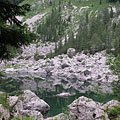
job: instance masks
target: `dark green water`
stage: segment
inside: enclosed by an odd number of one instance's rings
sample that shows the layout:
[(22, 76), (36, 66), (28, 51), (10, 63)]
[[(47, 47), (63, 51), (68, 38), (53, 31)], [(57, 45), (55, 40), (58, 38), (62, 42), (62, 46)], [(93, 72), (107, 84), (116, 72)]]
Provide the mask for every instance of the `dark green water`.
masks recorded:
[[(68, 90), (64, 90), (63, 88), (59, 86), (59, 91), (57, 88), (55, 92), (48, 92), (44, 91), (41, 95), (41, 93), (37, 93), (37, 95), (46, 101), (50, 106), (50, 110), (48, 114), (49, 117), (54, 116), (62, 112), (65, 112), (66, 111), (68, 107), (67, 106), (73, 102), (73, 101), (81, 96), (85, 96), (91, 98), (96, 101), (98, 102), (105, 103), (110, 100), (114, 98), (115, 98), (115, 97), (111, 95), (107, 95), (103, 97), (102, 95), (97, 95), (93, 93), (90, 93), (82, 94), (74, 90), (73, 91), (74, 91), (75, 95), (67, 98), (56, 97), (52, 97), (52, 96), (57, 94), (60, 93), (64, 92), (68, 92)], [(72, 90), (69, 90), (70, 94), (72, 92)]]

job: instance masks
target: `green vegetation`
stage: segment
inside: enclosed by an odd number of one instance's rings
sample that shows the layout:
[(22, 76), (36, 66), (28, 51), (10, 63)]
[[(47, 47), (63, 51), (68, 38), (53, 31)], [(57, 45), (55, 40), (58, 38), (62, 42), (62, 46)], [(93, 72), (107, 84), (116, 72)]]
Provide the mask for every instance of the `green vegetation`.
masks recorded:
[(69, 110), (68, 106), (62, 108), (62, 113), (63, 113), (67, 115), (69, 115)]
[(39, 59), (43, 59), (44, 57), (44, 55), (39, 55), (37, 52), (34, 56), (34, 60), (38, 61)]
[[(36, 120), (35, 119), (34, 117), (24, 117), (26, 118), (22, 118), (22, 120)], [(10, 119), (13, 120), (21, 120), (20, 118), (12, 118), (14, 119)]]
[(111, 120), (119, 120), (120, 118), (117, 117), (120, 115), (120, 106), (115, 106), (117, 107), (114, 107), (110, 109), (107, 110), (108, 116), (110, 119)]
[(13, 80), (10, 78), (9, 79), (5, 78), (0, 78), (0, 91), (2, 91), (13, 94), (14, 92), (17, 93), (17, 91), (21, 90), (20, 89), (20, 87), (22, 83), (21, 81)]
[(10, 107), (9, 105), (8, 94), (7, 93), (4, 93), (0, 94), (0, 104), (4, 105), (2, 106), (8, 109), (9, 111)]
[(23, 1), (25, 0), (7, 0), (14, 4), (18, 4)]
[(46, 19), (46, 20), (39, 24), (39, 26), (37, 28), (37, 33), (39, 34), (39, 38), (44, 42), (48, 41), (53, 42), (57, 42), (63, 35), (66, 29), (67, 25), (67, 21), (62, 19), (62, 6), (61, 8), (62, 3), (60, 2), (59, 1), (59, 6), (58, 8), (54, 7), (52, 8), (52, 12), (50, 13)]
[(9, 68), (20, 69), (18, 68), (23, 68), (25, 66), (23, 65), (13, 65), (13, 66), (8, 64), (8, 65), (5, 66), (5, 69)]
[[(24, 45), (26, 46), (26, 45), (30, 44), (32, 40), (35, 40), (36, 36), (36, 35), (28, 30), (26, 25), (24, 24), (23, 26), (22, 22), (17, 19), (16, 16), (22, 16), (26, 14), (30, 9), (30, 6), (28, 5), (19, 6), (11, 3), (12, 2), (8, 2), (5, 0), (1, 0), (0, 3), (0, 12), (1, 10), (0, 19), (0, 50), (0, 59), (11, 59), (9, 58), (14, 57), (17, 52), (18, 48), (19, 48)], [(7, 24), (8, 23), (10, 24)]]
[(20, 91), (20, 87), (22, 83), (21, 81), (14, 80), (11, 78), (8, 79), (5, 73), (4, 72), (0, 72), (0, 91), (2, 91), (6, 93), (9, 93), (11, 95), (19, 95), (23, 93), (24, 92)]
[[(106, 8), (100, 13), (96, 15), (98, 16), (93, 16), (89, 18), (88, 17), (87, 12), (85, 18), (81, 18), (79, 24), (79, 28), (76, 35), (75, 36), (74, 31), (69, 30), (67, 35), (65, 37), (65, 43), (66, 44), (62, 45), (62, 40), (58, 40), (60, 41), (55, 45), (55, 51), (54, 53), (50, 53), (46, 56), (51, 57), (53, 57), (60, 54), (65, 53), (66, 53), (67, 49), (71, 47), (76, 49), (79, 52), (83, 51), (86, 53), (84, 54), (89, 53), (94, 54), (94, 53), (102, 50), (106, 50), (108, 53), (113, 52), (116, 56), (120, 51), (119, 33), (120, 25), (120, 20), (117, 21), (117, 24), (116, 22), (112, 22), (113, 19), (111, 18), (114, 16), (116, 20), (118, 17), (120, 12), (118, 9), (118, 12), (113, 14), (112, 9), (111, 7), (111, 12), (108, 11), (108, 8)], [(110, 50), (113, 48), (115, 48), (115, 50), (113, 51)], [(117, 5), (116, 8), (117, 10)]]
[(19, 4), (21, 5), (28, 4), (32, 5), (39, 0), (25, 0), (21, 3)]
[(114, 74), (118, 76), (118, 80), (114, 80), (112, 84), (113, 88), (114, 95), (116, 96), (119, 101), (120, 99), (120, 56), (119, 52), (117, 56), (116, 56), (112, 54), (111, 55), (107, 55), (107, 59), (108, 57), (106, 64), (110, 65), (110, 67), (109, 67), (113, 72)]

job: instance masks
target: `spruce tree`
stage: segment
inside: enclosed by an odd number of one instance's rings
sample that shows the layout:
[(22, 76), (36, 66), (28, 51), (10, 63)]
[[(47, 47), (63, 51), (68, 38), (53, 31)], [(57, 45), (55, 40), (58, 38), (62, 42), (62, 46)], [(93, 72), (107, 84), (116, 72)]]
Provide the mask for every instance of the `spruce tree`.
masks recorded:
[(113, 18), (113, 10), (111, 6), (110, 11), (110, 17)]
[(22, 25), (22, 22), (17, 19), (16, 16), (19, 16), (24, 15), (30, 10), (30, 6), (28, 5), (19, 6), (11, 3), (9, 1), (5, 0), (1, 0), (0, 3), (0, 59), (8, 59), (12, 57), (12, 55), (11, 50), (12, 52), (14, 51), (21, 47), (21, 46), (30, 44), (32, 40), (34, 40), (36, 36), (28, 30), (26, 24)]

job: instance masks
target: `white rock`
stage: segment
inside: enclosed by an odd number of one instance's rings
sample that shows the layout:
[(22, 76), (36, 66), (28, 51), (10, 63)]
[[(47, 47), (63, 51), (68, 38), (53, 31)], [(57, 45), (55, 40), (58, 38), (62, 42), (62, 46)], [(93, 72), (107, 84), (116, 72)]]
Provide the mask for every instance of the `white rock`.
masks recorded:
[(48, 104), (44, 101), (38, 97), (32, 92), (29, 90), (25, 90), (23, 94), (17, 97), (18, 96), (11, 96), (9, 97), (10, 105), (11, 106), (13, 107), (14, 105), (14, 108), (12, 112), (13, 112), (13, 116), (16, 117), (21, 117), (19, 118), (25, 117), (29, 117), (33, 116), (36, 120), (43, 120), (43, 115), (46, 115), (50, 108)]
[(67, 55), (71, 58), (76, 55), (76, 50), (73, 48), (69, 48), (67, 51)]
[(43, 114), (45, 114), (49, 111), (50, 107), (47, 103), (38, 97), (32, 92), (29, 90), (25, 90), (24, 93), (23, 108), (26, 109), (31, 110), (35, 110), (39, 111)]
[(68, 93), (61, 93), (54, 96), (59, 97), (67, 97), (74, 96), (72, 94)]

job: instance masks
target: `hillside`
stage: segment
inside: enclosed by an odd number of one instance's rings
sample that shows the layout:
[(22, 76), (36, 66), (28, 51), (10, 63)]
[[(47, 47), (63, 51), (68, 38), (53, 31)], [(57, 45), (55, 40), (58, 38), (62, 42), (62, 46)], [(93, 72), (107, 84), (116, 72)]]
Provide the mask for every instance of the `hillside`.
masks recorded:
[[(81, 1), (81, 2), (77, 0), (73, 1), (72, 0), (66, 1), (62, 0), (62, 1), (57, 0), (53, 1), (33, 1), (36, 3), (30, 2), (33, 5), (31, 6), (32, 10), (28, 13), (26, 17), (23, 18), (24, 22), (26, 19), (26, 23), (31, 27), (33, 31), (37, 32), (39, 36), (39, 40), (42, 40), (42, 42), (55, 42), (55, 53), (54, 53), (52, 48), (51, 50), (53, 53), (51, 57), (48, 53), (49, 58), (66, 52), (69, 47), (76, 48), (77, 51), (83, 51), (81, 50), (88, 51), (94, 53), (94, 52), (103, 50), (108, 49), (108, 51), (112, 48), (117, 46), (114, 45), (118, 42), (116, 41), (111, 41), (111, 39), (115, 39), (118, 37), (113, 35), (117, 34), (118, 28), (112, 31), (113, 26), (115, 25), (119, 15), (117, 15), (119, 12), (118, 6), (116, 3), (112, 2), (108, 2), (104, 1), (100, 4), (100, 2), (95, 0), (87, 1)], [(25, 1), (20, 5), (27, 3), (27, 1)], [(110, 38), (110, 31), (111, 29), (112, 34)], [(99, 42), (95, 42), (96, 40), (94, 39), (98, 39)], [(109, 26), (107, 30), (105, 26)], [(76, 43), (72, 44), (73, 40)], [(111, 25), (111, 20), (112, 22), (114, 19), (114, 21)], [(95, 46), (99, 46), (96, 49)], [(119, 26), (118, 23), (117, 21), (117, 26)], [(89, 30), (88, 26), (90, 26)], [(75, 41), (73, 39), (74, 37)], [(70, 39), (72, 40), (67, 40)]]

